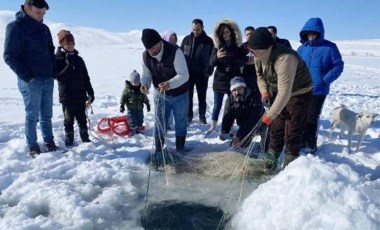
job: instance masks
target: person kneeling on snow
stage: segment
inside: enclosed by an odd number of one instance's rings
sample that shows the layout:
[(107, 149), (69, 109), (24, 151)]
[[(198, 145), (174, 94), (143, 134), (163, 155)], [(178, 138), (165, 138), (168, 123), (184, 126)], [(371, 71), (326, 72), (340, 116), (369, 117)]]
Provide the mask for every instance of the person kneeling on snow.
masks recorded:
[(140, 130), (143, 124), (144, 118), (143, 108), (145, 103), (147, 107), (147, 111), (150, 112), (150, 104), (147, 96), (143, 94), (140, 90), (141, 85), (140, 80), (140, 75), (135, 69), (130, 76), (130, 81), (126, 80), (124, 90), (123, 90), (120, 102), (120, 111), (122, 114), (125, 110), (125, 105), (127, 106), (127, 110), (128, 122), (129, 126), (131, 129), (130, 136), (140, 132)]
[[(231, 93), (227, 99), (224, 111), (222, 122), (221, 132), (219, 136), (220, 140), (225, 140), (231, 137), (230, 131), (235, 119), (239, 128), (236, 134), (233, 138), (231, 143), (232, 147), (236, 145), (246, 137), (261, 118), (262, 108), (262, 104), (260, 100), (256, 97), (246, 85), (245, 81), (242, 77), (236, 76), (230, 82), (230, 89)], [(243, 144), (249, 144), (250, 138)]]
[(85, 111), (87, 105), (93, 103), (94, 99), (94, 90), (93, 90), (85, 63), (82, 58), (78, 56), (78, 52), (75, 48), (75, 43), (73, 35), (68, 30), (62, 30), (57, 34), (60, 46), (59, 46), (56, 53), (57, 73), (57, 77), (59, 89), (59, 99), (62, 105), (64, 116), (65, 136), (66, 134), (65, 146), (72, 146), (74, 137), (74, 118), (77, 120), (82, 142), (90, 142), (87, 125), (86, 113)]

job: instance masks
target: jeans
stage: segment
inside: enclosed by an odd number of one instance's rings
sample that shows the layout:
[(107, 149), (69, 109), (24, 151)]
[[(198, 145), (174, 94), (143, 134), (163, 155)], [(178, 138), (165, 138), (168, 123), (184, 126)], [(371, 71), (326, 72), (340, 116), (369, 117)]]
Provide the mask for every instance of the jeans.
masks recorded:
[(131, 109), (127, 108), (128, 124), (131, 129), (134, 129), (138, 127), (143, 125), (143, 121), (144, 117), (143, 109)]
[(173, 111), (174, 120), (175, 124), (175, 132), (176, 136), (185, 137), (187, 134), (187, 118), (189, 101), (188, 92), (182, 94), (177, 96), (168, 96), (161, 93), (157, 90), (154, 91), (155, 115), (155, 121), (154, 136), (157, 137), (161, 136), (161, 137), (165, 136), (166, 132), (167, 122), (169, 118), (171, 111)]
[(212, 121), (218, 121), (218, 119), (223, 102), (223, 100), (225, 93), (218, 92), (214, 91), (214, 105), (212, 115)]
[(45, 143), (49, 143), (53, 141), (52, 122), (51, 124), (52, 113), (54, 80), (53, 78), (47, 79), (35, 79), (31, 82), (27, 83), (19, 78), (18, 81), (18, 86), (19, 90), (22, 95), (24, 102), (26, 115), (25, 118), (25, 133), (28, 146), (32, 147), (37, 145), (37, 123), (40, 118), (40, 123), (43, 139)]

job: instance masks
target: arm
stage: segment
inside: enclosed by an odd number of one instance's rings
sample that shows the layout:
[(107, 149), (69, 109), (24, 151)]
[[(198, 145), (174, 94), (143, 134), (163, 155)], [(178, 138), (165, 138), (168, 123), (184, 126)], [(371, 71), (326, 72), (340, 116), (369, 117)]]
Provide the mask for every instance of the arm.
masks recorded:
[(330, 50), (329, 55), (332, 67), (326, 74), (323, 78), (323, 81), (327, 84), (329, 85), (339, 77), (343, 71), (344, 66), (344, 62), (342, 61), (342, 57), (336, 45), (334, 43), (333, 46)]
[(146, 66), (144, 62), (144, 58), (143, 57), (142, 66), (141, 83), (142, 87), (144, 86), (148, 87), (147, 88), (148, 91), (151, 86), (152, 79), (152, 75), (150, 71), (147, 66)]
[(177, 75), (168, 81), (170, 86), (170, 89), (173, 89), (178, 87), (182, 85), (187, 82), (189, 78), (189, 74), (185, 58), (183, 54), (181, 49), (177, 49), (175, 56), (174, 63), (174, 68), (177, 74)]
[(14, 23), (7, 25), (6, 30), (4, 48), (4, 52), (3, 56), (5, 63), (9, 65), (10, 67), (16, 74), (19, 78), (28, 83), (33, 77), (25, 64), (22, 59), (24, 45), (22, 41), (23, 39), (22, 33), (18, 25)]
[(267, 114), (272, 120), (279, 115), (284, 108), (288, 102), (290, 98), (297, 67), (298, 63), (297, 59), (294, 55), (286, 54), (279, 57), (276, 62), (274, 67), (277, 74), (278, 81), (278, 92), (274, 101)]

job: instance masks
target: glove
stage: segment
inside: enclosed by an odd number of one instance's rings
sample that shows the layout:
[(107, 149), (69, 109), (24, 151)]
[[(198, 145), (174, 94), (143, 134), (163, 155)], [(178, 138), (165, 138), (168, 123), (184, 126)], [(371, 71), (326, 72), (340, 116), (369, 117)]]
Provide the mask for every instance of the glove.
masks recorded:
[(262, 95), (261, 102), (262, 100), (262, 105), (265, 107), (269, 107), (270, 105), (270, 98), (268, 93), (263, 93)]
[(87, 100), (91, 105), (95, 99), (94, 96), (94, 95), (89, 95)]
[(120, 105), (120, 110), (118, 110), (122, 113), (124, 113), (125, 109), (124, 105)]

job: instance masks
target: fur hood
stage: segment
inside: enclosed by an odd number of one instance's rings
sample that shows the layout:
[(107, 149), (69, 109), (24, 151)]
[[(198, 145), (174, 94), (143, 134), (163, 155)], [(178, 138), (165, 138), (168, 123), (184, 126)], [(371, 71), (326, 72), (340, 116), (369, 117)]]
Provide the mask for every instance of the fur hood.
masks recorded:
[(236, 42), (238, 47), (240, 47), (242, 43), (242, 35), (241, 31), (239, 27), (236, 23), (235, 21), (228, 19), (222, 19), (218, 21), (213, 31), (213, 35), (214, 47), (219, 49), (220, 41), (217, 35), (217, 33), (218, 29), (221, 24), (227, 24), (231, 26), (235, 34), (235, 36)]

